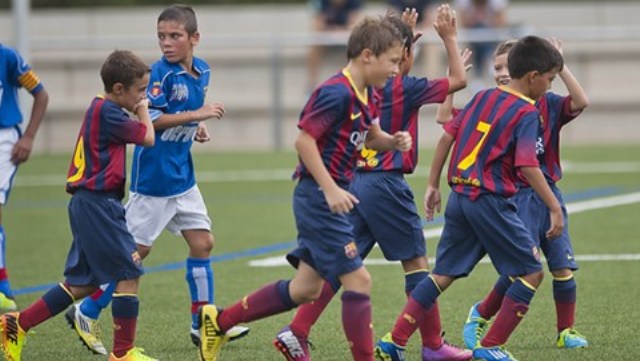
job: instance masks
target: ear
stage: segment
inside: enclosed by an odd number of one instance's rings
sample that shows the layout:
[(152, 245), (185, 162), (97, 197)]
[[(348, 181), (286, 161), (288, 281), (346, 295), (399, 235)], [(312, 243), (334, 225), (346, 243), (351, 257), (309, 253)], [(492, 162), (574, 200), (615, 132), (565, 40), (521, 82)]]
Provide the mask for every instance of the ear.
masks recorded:
[(534, 70), (535, 71), (530, 71), (530, 72), (526, 74), (527, 80), (529, 84), (531, 84), (537, 80), (540, 76), (540, 74), (538, 71)]
[(123, 95), (126, 90), (123, 84), (121, 83), (115, 83), (112, 88), (112, 93), (118, 96)]
[(191, 35), (191, 41), (194, 46), (198, 45), (200, 38), (200, 33), (197, 31)]
[(370, 48), (365, 48), (361, 53), (361, 55), (360, 55), (364, 62), (367, 63), (371, 62), (372, 58), (374, 57), (373, 53)]

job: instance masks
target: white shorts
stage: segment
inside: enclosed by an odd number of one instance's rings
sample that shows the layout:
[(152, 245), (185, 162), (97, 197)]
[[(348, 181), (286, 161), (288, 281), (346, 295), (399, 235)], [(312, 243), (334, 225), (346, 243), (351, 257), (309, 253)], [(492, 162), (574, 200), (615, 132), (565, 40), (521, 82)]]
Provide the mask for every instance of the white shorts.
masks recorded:
[(137, 244), (151, 247), (164, 229), (180, 237), (182, 230), (211, 230), (211, 224), (204, 201), (198, 187), (194, 186), (187, 192), (178, 196), (169, 198), (148, 196), (135, 193), (131, 193), (125, 206), (127, 225)]
[(11, 161), (11, 155), (15, 145), (19, 139), (20, 135), (16, 127), (11, 127), (9, 128), (0, 128), (0, 205), (6, 204), (9, 193), (11, 189), (14, 177), (18, 167)]

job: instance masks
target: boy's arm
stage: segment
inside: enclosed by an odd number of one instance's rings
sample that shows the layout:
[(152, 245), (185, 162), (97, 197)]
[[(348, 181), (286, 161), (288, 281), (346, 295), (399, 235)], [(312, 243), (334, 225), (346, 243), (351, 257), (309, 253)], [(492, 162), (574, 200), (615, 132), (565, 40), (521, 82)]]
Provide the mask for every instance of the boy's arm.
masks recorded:
[(564, 221), (561, 206), (549, 187), (542, 172), (539, 167), (521, 167), (520, 170), (530, 186), (534, 189), (549, 209), (550, 213), (551, 226), (546, 232), (546, 236), (548, 239), (552, 239), (561, 235), (564, 227)]
[(433, 26), (444, 43), (448, 59), (448, 63), (449, 73), (448, 77), (449, 83), (449, 93), (452, 93), (465, 87), (467, 82), (464, 63), (461, 58), (457, 42), (457, 31), (455, 14), (447, 3), (438, 7), (436, 21)]
[(11, 160), (16, 165), (27, 161), (33, 148), (33, 143), (37, 132), (43, 119), (48, 104), (49, 96), (47, 90), (43, 88), (33, 95), (34, 99), (30, 119), (24, 134), (15, 145), (12, 151)]
[[(453, 92), (449, 92), (451, 93), (445, 98), (445, 101), (438, 106), (436, 116), (436, 122), (439, 124), (444, 124), (451, 120), (453, 116)], [(471, 62), (471, 56), (473, 52), (466, 48), (459, 55), (462, 62), (464, 66), (465, 72), (470, 70), (473, 66)]]
[(404, 152), (409, 150), (412, 145), (412, 139), (410, 134), (405, 131), (398, 131), (392, 135), (381, 129), (380, 124), (372, 124), (365, 140), (365, 146), (370, 149), (378, 151), (383, 151), (398, 150)]
[(325, 167), (317, 147), (316, 139), (302, 129), (295, 142), (295, 148), (302, 162), (307, 169), (324, 192), (325, 198), (332, 212), (340, 214), (346, 214), (359, 202), (357, 198), (337, 185)]
[[(589, 100), (584, 90), (578, 81), (574, 76), (565, 62), (563, 69), (559, 74), (559, 75), (566, 87), (571, 97), (570, 111), (574, 112), (585, 109), (589, 104)], [(553, 38), (547, 39), (563, 56), (562, 43), (560, 40)]]
[(155, 130), (149, 114), (148, 107), (149, 104), (147, 99), (143, 99), (140, 103), (138, 103), (134, 109), (134, 111), (140, 121), (146, 126), (145, 135), (141, 144), (140, 145), (147, 147), (153, 146), (155, 142)]
[(175, 127), (181, 125), (190, 123), (194, 121), (202, 121), (213, 118), (220, 119), (225, 115), (225, 109), (223, 104), (218, 102), (206, 104), (196, 110), (183, 112), (175, 114), (161, 114), (153, 123), (155, 130), (160, 130)]
[(441, 211), (440, 181), (442, 172), (451, 147), (453, 144), (455, 139), (450, 133), (445, 132), (438, 141), (432, 162), (428, 182), (428, 186), (425, 195), (424, 202), (426, 217), (427, 221), (432, 221), (434, 217), (434, 213)]

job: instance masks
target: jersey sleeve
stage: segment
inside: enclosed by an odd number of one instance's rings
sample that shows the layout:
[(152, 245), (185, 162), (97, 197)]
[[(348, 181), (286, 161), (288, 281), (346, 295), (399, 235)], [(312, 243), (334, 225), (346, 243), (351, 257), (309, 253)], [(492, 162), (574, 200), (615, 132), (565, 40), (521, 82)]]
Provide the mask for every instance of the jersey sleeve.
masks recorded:
[(101, 117), (102, 125), (106, 130), (107, 136), (110, 142), (126, 144), (130, 143), (137, 144), (142, 144), (146, 133), (146, 125), (141, 122), (132, 120), (123, 110), (115, 106), (105, 106), (102, 111)]
[(36, 74), (17, 51), (12, 49), (6, 53), (9, 57), (8, 62), (11, 68), (10, 71), (13, 75), (15, 83), (24, 88), (32, 94), (36, 94), (43, 89), (43, 86)]
[(337, 122), (344, 120), (347, 107), (350, 99), (347, 89), (342, 90), (339, 86), (326, 86), (320, 88), (312, 95), (304, 109), (298, 125), (299, 129), (303, 130), (317, 140), (329, 129)]
[(165, 112), (168, 106), (168, 103), (166, 95), (171, 89), (171, 82), (168, 76), (166, 78), (166, 72), (161, 70), (160, 66), (152, 66), (149, 84), (147, 91), (147, 97), (150, 102), (149, 112), (152, 120), (155, 120)]
[(536, 152), (536, 144), (538, 137), (540, 124), (539, 123), (539, 112), (535, 111), (530, 111), (523, 116), (518, 122), (515, 127), (514, 133), (515, 141), (515, 157), (514, 165), (517, 167), (538, 167), (539, 163)]
[(571, 112), (571, 103), (572, 99), (571, 96), (562, 96), (548, 91), (545, 95), (549, 108), (553, 109), (553, 113), (558, 115), (558, 120), (560, 127), (568, 123), (574, 119), (582, 113), (582, 109), (575, 111)]
[(449, 82), (447, 78), (441, 78), (429, 81), (427, 78), (420, 78), (407, 76), (403, 78), (403, 83), (406, 94), (414, 108), (416, 108), (426, 104), (441, 103), (445, 100), (448, 94)]

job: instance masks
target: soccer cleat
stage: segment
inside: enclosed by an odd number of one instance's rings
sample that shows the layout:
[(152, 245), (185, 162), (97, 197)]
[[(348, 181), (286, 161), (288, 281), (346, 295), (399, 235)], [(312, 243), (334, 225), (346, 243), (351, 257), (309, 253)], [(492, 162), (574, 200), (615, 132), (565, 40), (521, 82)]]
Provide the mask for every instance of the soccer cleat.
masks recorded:
[[(226, 335), (229, 339), (229, 342), (237, 340), (242, 338), (248, 335), (250, 331), (250, 329), (246, 327), (242, 326), (233, 326), (231, 329), (227, 330)], [(192, 342), (196, 347), (200, 347), (200, 330), (191, 328), (190, 333), (190, 337)]]
[(199, 347), (201, 361), (217, 361), (220, 351), (229, 338), (224, 332), (222, 332), (217, 322), (218, 315), (222, 312), (214, 305), (209, 304), (201, 307), (198, 311), (198, 316), (199, 328), (201, 339)]
[(274, 345), (279, 352), (282, 353), (287, 361), (310, 361), (309, 344), (308, 339), (296, 336), (288, 325), (277, 334), (273, 342)]
[(456, 346), (450, 344), (446, 341), (443, 340), (443, 344), (437, 350), (433, 350), (423, 346), (422, 353), (422, 361), (462, 361), (471, 360), (472, 356), (472, 351), (462, 349)]
[(390, 333), (386, 333), (384, 337), (377, 342), (374, 351), (376, 357), (381, 361), (406, 361), (404, 354), (405, 348), (395, 344), (393, 341)]
[(510, 353), (500, 346), (490, 347), (485, 347), (479, 346), (473, 349), (473, 360), (480, 361), (518, 361)]
[(65, 317), (70, 327), (75, 330), (81, 341), (89, 350), (95, 354), (107, 355), (107, 351), (101, 340), (101, 330), (99, 322), (88, 317), (83, 314), (78, 306), (74, 304), (65, 313)]
[(5, 294), (1, 292), (0, 293), (0, 313), (10, 312), (13, 311), (17, 311), (17, 305), (14, 299), (9, 297)]
[(484, 319), (478, 312), (477, 308), (480, 303), (480, 301), (471, 307), (463, 329), (463, 339), (466, 347), (471, 350), (475, 348), (486, 332), (488, 324), (488, 320)]
[(143, 355), (144, 349), (138, 347), (134, 347), (125, 354), (122, 358), (118, 358), (112, 353), (110, 354), (109, 361), (159, 361), (159, 360), (148, 356), (144, 354)]
[(588, 347), (588, 342), (584, 336), (572, 328), (567, 328), (560, 332), (557, 339), (556, 345), (560, 348), (570, 349), (583, 348)]
[(0, 328), (1, 342), (0, 347), (7, 361), (20, 361), (21, 357), (21, 352), (25, 342), (26, 337), (26, 333), (20, 326), (18, 322), (19, 317), (19, 313), (4, 313), (0, 318)]

